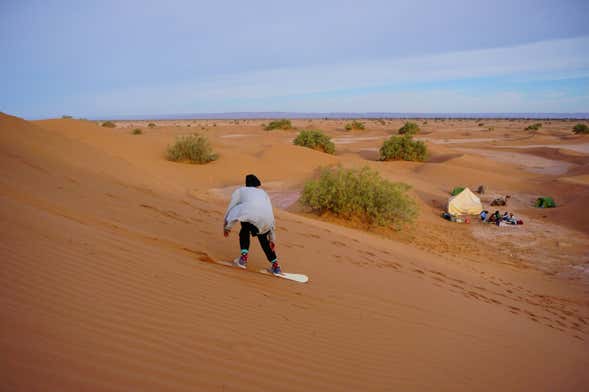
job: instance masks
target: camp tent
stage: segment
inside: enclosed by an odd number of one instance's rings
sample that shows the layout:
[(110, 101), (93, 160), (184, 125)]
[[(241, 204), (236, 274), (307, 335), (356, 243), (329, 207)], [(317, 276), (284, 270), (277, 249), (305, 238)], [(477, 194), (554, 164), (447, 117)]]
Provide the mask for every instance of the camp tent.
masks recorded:
[(448, 201), (448, 213), (455, 216), (458, 215), (477, 215), (481, 213), (482, 209), (482, 205), (480, 200), (469, 188), (465, 188), (464, 190), (455, 196), (450, 197)]

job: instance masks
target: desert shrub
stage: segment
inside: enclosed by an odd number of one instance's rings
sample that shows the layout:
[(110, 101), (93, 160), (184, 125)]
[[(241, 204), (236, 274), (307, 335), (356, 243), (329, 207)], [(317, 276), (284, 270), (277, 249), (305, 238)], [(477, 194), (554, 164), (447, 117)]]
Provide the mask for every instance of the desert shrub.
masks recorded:
[(525, 128), (526, 131), (535, 131), (539, 130), (542, 126), (542, 123), (535, 123), (531, 125), (530, 125)]
[(573, 132), (576, 134), (589, 134), (589, 128), (586, 124), (578, 123), (573, 128)]
[(484, 123), (478, 123), (479, 128), (480, 127), (484, 126)]
[(149, 123), (148, 126), (150, 128), (155, 128), (156, 126), (156, 124), (154, 123)]
[(420, 130), (419, 126), (415, 123), (411, 122), (405, 122), (405, 123), (398, 131), (399, 134), (404, 135), (413, 135), (419, 132)]
[(74, 118), (70, 115), (62, 115), (62, 119), (71, 119)]
[(167, 155), (167, 159), (173, 161), (179, 161), (191, 163), (198, 163), (203, 164), (217, 159), (218, 155), (213, 152), (208, 140), (205, 136), (194, 134), (195, 135), (182, 136), (177, 138), (173, 146), (168, 146)]
[(380, 160), (396, 160), (419, 161), (424, 161), (427, 157), (427, 148), (424, 142), (413, 140), (411, 135), (405, 135), (401, 136), (391, 136), (389, 139), (385, 140), (380, 150)]
[(406, 193), (410, 187), (402, 183), (394, 183), (382, 178), (376, 171), (367, 167), (360, 169), (345, 169), (338, 167), (322, 169), (318, 179), (309, 181), (305, 184), (301, 198), (302, 204), (321, 214), (326, 212), (330, 212), (345, 219), (358, 219), (371, 225), (400, 227), (406, 223), (412, 221), (417, 215), (417, 205)]
[(457, 186), (459, 187), (456, 187), (450, 192), (452, 196), (455, 196), (461, 193), (465, 188), (461, 186)]
[(330, 137), (326, 135), (322, 132), (318, 130), (305, 130), (300, 132), (298, 136), (294, 140), (294, 144), (310, 148), (317, 150), (321, 150), (327, 153), (331, 154), (335, 154), (335, 146)]
[(285, 130), (292, 129), (292, 124), (290, 120), (286, 119), (280, 119), (282, 120), (277, 120), (271, 121), (268, 125), (264, 125), (264, 129), (268, 131), (270, 130), (279, 129)]
[(132, 134), (135, 135), (140, 135), (142, 134), (142, 130), (138, 128), (134, 128), (136, 129), (133, 129)]
[(104, 127), (111, 128), (115, 128), (116, 126), (116, 124), (114, 122), (110, 121), (105, 121), (107, 122), (103, 122), (102, 125)]
[(351, 122), (350, 122), (345, 125), (345, 129), (348, 131), (355, 130), (364, 130), (365, 128), (365, 127), (364, 123), (355, 120)]
[(534, 206), (538, 208), (552, 208), (556, 207), (556, 203), (555, 203), (553, 198), (551, 197), (540, 197), (535, 201)]

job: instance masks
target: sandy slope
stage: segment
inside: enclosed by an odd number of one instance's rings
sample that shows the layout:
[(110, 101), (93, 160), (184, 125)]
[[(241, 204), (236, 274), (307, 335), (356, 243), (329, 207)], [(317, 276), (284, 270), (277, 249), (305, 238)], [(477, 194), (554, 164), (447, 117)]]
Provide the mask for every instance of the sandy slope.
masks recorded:
[[(505, 190), (531, 192), (548, 180), (560, 197), (574, 188), (582, 198), (585, 185), (529, 174), (512, 166), (446, 150), (441, 145), (434, 156), (443, 157), (425, 164), (375, 162), (359, 151), (379, 144), (374, 139), (348, 145), (336, 158), (289, 145), (293, 133), (264, 133), (256, 122), (208, 124), (206, 131), (222, 158), (204, 167), (168, 163), (162, 155), (175, 135), (191, 132), (185, 127), (156, 128), (141, 136), (131, 136), (126, 129), (106, 129), (87, 122), (71, 120), (26, 121), (0, 114), (0, 217), (3, 229), (0, 236), (0, 346), (3, 390), (272, 391), (334, 390), (473, 391), (583, 390), (589, 383), (589, 310), (587, 285), (576, 276), (553, 275), (473, 243), (471, 228), (438, 220), (436, 203), (443, 203), (451, 175), (473, 186), (483, 174), (499, 194)], [(309, 274), (311, 283), (302, 285), (209, 263), (235, 257), (236, 234), (226, 241), (219, 232), (226, 202), (210, 190), (240, 183), (245, 173), (254, 172), (278, 190), (294, 190), (320, 166), (339, 162), (347, 166), (372, 165), (388, 177), (411, 182), (423, 211), (418, 224), (394, 240), (287, 211), (277, 211), (279, 252), (285, 270)], [(583, 242), (587, 223), (566, 208), (545, 212), (563, 221)], [(250, 271), (266, 266), (257, 244), (253, 249)], [(343, 124), (327, 122), (320, 125), (334, 135)], [(564, 252), (576, 255), (583, 243), (573, 243)], [(386, 127), (377, 125), (367, 135), (383, 135)], [(248, 138), (225, 136), (248, 133)], [(553, 248), (541, 248), (551, 257)], [(571, 205), (581, 201), (570, 195)], [(439, 135), (453, 135), (444, 128)]]

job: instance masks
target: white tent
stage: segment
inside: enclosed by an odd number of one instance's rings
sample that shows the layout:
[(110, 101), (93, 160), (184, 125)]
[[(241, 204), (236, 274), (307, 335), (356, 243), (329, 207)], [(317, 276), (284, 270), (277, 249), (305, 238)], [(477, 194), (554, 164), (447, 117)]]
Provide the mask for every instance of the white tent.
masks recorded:
[(448, 207), (447, 209), (448, 213), (455, 216), (460, 215), (477, 215), (481, 213), (482, 209), (482, 205), (480, 200), (469, 188), (465, 188), (462, 192), (455, 196), (450, 197), (448, 201)]

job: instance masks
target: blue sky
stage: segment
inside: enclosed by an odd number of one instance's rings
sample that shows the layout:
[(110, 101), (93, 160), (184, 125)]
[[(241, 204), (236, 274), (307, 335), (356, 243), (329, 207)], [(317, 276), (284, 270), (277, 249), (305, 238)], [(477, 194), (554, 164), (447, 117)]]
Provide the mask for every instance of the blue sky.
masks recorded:
[(65, 114), (83, 117), (106, 117), (113, 115), (231, 112), (238, 111), (372, 112), (589, 112), (589, 0), (455, 1), (416, 0), (412, 1), (319, 1), (174, 1), (58, 1), (0, 0), (0, 111), (28, 118), (56, 117)]

